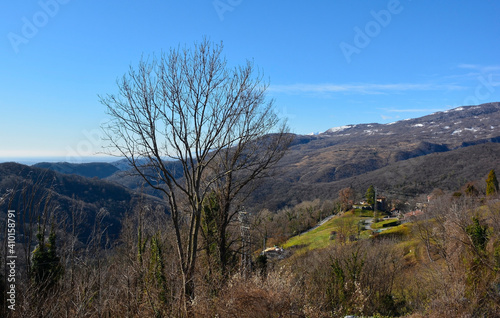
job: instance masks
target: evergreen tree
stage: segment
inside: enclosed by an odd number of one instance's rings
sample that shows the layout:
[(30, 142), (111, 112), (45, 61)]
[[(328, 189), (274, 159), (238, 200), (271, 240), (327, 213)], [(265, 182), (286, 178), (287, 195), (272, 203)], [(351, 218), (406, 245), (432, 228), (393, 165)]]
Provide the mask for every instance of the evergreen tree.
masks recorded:
[(258, 256), (255, 261), (255, 266), (258, 272), (261, 276), (266, 276), (267, 274), (267, 269), (268, 261), (267, 256), (266, 254), (262, 254)]
[(165, 275), (165, 265), (163, 257), (163, 253), (161, 243), (159, 238), (159, 234), (157, 234), (151, 238), (151, 254), (149, 266), (149, 279), (152, 284), (156, 286), (156, 287), (159, 292), (158, 296), (161, 303), (164, 305), (168, 304), (168, 296), (169, 292), (167, 284), (167, 279)]
[(56, 236), (54, 228), (52, 226), (49, 236), (48, 241), (46, 244), (44, 232), (39, 225), (37, 235), (38, 245), (32, 253), (32, 259), (31, 276), (35, 284), (40, 287), (50, 288), (58, 281), (62, 274), (63, 269), (58, 256), (57, 255)]
[(373, 185), (369, 185), (371, 186), (367, 189), (365, 196), (368, 204), (371, 205), (375, 204), (375, 190)]
[(499, 184), (494, 170), (492, 169), (489, 173), (487, 178), (486, 181), (487, 185), (486, 190), (486, 195), (492, 195), (498, 192), (499, 188)]
[(477, 217), (473, 217), (472, 222), (473, 220), (473, 224), (469, 225), (466, 229), (466, 231), (469, 236), (470, 237), (475, 248), (481, 251), (484, 251), (489, 238), (487, 225), (485, 225), (481, 224), (481, 222)]

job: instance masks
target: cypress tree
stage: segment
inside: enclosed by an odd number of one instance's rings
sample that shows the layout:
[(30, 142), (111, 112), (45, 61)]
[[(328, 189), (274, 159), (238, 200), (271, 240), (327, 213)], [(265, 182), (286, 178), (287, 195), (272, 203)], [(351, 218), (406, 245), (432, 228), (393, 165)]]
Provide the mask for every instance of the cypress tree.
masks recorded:
[(497, 178), (494, 170), (492, 169), (489, 173), (487, 178), (486, 181), (487, 186), (486, 189), (486, 195), (492, 195), (498, 192), (499, 188), (499, 186)]
[(373, 185), (371, 185), (367, 190), (365, 195), (366, 197), (367, 203), (371, 205), (375, 204), (375, 190)]

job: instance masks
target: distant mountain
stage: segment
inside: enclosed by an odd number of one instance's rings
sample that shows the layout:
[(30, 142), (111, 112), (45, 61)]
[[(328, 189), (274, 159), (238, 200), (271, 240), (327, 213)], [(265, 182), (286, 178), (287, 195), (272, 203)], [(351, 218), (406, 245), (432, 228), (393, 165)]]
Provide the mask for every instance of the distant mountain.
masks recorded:
[[(400, 121), (389, 124), (371, 124), (349, 125), (330, 129), (317, 135), (297, 135), (287, 154), (282, 160), (274, 178), (265, 182), (254, 195), (250, 202), (257, 207), (277, 208), (316, 198), (335, 198), (340, 188), (353, 185), (356, 191), (363, 193), (370, 184), (382, 183), (378, 180), (376, 171), (385, 174), (393, 170), (400, 175), (405, 175), (404, 179), (396, 178), (391, 181), (408, 190), (408, 194), (416, 195), (430, 190), (434, 187), (445, 187), (458, 186), (468, 180), (482, 177), (485, 171), (495, 168), (500, 169), (497, 159), (500, 155), (499, 147), (476, 147), (462, 151), (457, 150), (476, 145), (495, 143), (500, 142), (500, 102), (474, 106), (460, 107), (418, 118)], [(424, 186), (409, 187), (412, 183), (433, 179)], [(434, 175), (450, 175), (435, 181)], [(430, 154), (447, 154), (442, 157), (428, 157)], [(462, 169), (457, 168), (456, 162), (464, 162)], [(444, 158), (441, 165), (437, 166), (438, 158)], [(401, 172), (402, 166), (413, 171)], [(420, 156), (426, 159), (408, 161)], [(476, 158), (485, 156), (484, 160), (478, 162)], [(405, 161), (412, 165), (404, 166)]]
[(64, 162), (53, 163), (47, 162), (43, 162), (32, 165), (35, 167), (48, 169), (65, 174), (74, 174), (90, 178), (96, 177), (102, 179), (112, 175), (116, 172), (121, 170), (114, 165), (109, 163), (94, 162), (92, 163), (83, 163), (79, 164)]
[[(361, 124), (336, 127), (315, 135), (295, 135), (289, 151), (280, 162), (273, 177), (263, 182), (245, 205), (257, 209), (265, 207), (274, 209), (312, 199), (331, 199), (337, 197), (338, 190), (347, 186), (353, 186), (358, 193), (363, 193), (370, 184), (376, 184), (382, 192), (406, 192), (406, 195), (419, 195), (430, 191), (434, 188), (453, 190), (467, 182), (481, 177), (491, 169), (500, 169), (498, 164), (500, 135), (500, 102), (471, 106), (465, 106), (413, 119), (403, 120), (388, 124)], [(126, 171), (121, 171), (105, 178), (136, 190), (144, 186), (142, 180)], [(171, 162), (171, 169), (179, 169), (176, 162)], [(151, 192), (146, 185), (144, 191), (150, 194), (158, 194)]]
[(492, 168), (500, 172), (500, 143), (487, 143), (458, 149), (450, 151), (434, 153), (396, 162), (375, 170), (330, 182), (312, 182), (300, 181), (294, 182), (287, 178), (286, 174), (269, 180), (257, 189), (247, 206), (252, 206), (257, 209), (264, 208), (275, 209), (318, 198), (325, 199), (333, 199), (337, 198), (339, 190), (346, 187), (352, 187), (360, 196), (364, 194), (369, 185), (375, 185), (380, 195), (391, 198), (408, 199), (424, 194), (428, 194), (435, 189), (453, 192), (458, 190), (468, 182), (476, 181), (479, 189), (484, 188), (487, 174)]
[[(119, 171), (108, 177), (105, 180), (119, 184), (138, 192), (147, 194), (155, 196), (159, 198), (163, 198), (163, 193), (157, 190), (152, 189), (144, 180), (142, 177), (137, 174), (135, 170), (130, 168), (126, 170)], [(173, 174), (175, 178), (182, 178), (183, 172), (182, 165), (177, 161), (165, 161), (165, 165)], [(122, 160), (121, 167), (124, 167)], [(150, 180), (154, 183), (156, 180)]]
[(424, 141), (435, 144), (446, 144), (450, 149), (459, 147), (465, 142), (481, 140), (487, 141), (492, 138), (499, 138), (500, 134), (500, 102), (471, 106), (459, 107), (454, 109), (436, 113), (418, 118), (399, 121), (388, 124), (372, 124), (350, 125), (330, 129), (318, 136), (326, 136), (349, 141), (361, 141), (360, 139), (374, 140), (372, 138), (395, 140), (402, 142), (407, 142)]
[[(162, 205), (161, 201), (156, 198), (139, 194), (118, 184), (94, 178), (88, 178), (72, 174), (64, 174), (48, 169), (12, 163), (0, 163), (0, 199), (0, 215), (4, 214), (9, 207), (9, 200), (13, 199), (10, 208), (17, 210), (21, 213), (26, 213), (26, 198), (23, 194), (23, 188), (30, 194), (28, 199), (32, 197), (35, 203), (44, 202), (43, 197), (51, 196), (50, 203), (60, 218), (70, 222), (74, 209), (81, 209), (83, 213), (83, 219), (81, 223), (81, 238), (85, 240), (94, 225), (98, 211), (103, 208), (107, 211), (103, 226), (107, 227), (110, 238), (116, 238), (121, 228), (121, 223), (125, 214), (130, 211), (141, 201), (145, 204)], [(39, 215), (43, 210), (43, 204), (34, 208), (35, 215)]]
[(118, 169), (122, 171), (125, 171), (130, 169), (131, 167), (127, 159), (121, 159), (110, 163)]

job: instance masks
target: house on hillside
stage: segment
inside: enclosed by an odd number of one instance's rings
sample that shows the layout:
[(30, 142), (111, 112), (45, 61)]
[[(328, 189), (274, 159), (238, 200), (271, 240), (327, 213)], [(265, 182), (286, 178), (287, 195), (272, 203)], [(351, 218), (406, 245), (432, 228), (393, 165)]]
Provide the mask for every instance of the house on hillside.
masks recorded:
[(363, 201), (357, 204), (355, 204), (352, 206), (355, 210), (356, 209), (371, 210), (372, 208), (371, 206), (367, 204)]
[(270, 259), (284, 259), (286, 256), (285, 250), (283, 248), (276, 246), (265, 249), (265, 250), (260, 254), (265, 255)]
[(394, 208), (390, 211), (389, 212), (389, 216), (392, 217), (403, 217), (402, 212), (401, 214), (401, 210)]
[(423, 210), (417, 209), (415, 210), (414, 210), (404, 214), (404, 220), (406, 221), (410, 221), (415, 218), (419, 216), (424, 214)]
[(377, 200), (377, 210), (382, 211), (386, 211), (387, 207), (387, 198), (385, 197), (377, 197), (376, 202)]
[(416, 208), (419, 209), (423, 209), (427, 207), (428, 206), (427, 202), (423, 203), (419, 202), (417, 203), (416, 204)]
[[(377, 197), (377, 210), (380, 211), (386, 211), (387, 207), (388, 207), (387, 200), (385, 197)], [(353, 205), (353, 208), (356, 209), (361, 209), (372, 210), (373, 208), (373, 206), (369, 204), (368, 203), (367, 201), (363, 200), (358, 203)]]

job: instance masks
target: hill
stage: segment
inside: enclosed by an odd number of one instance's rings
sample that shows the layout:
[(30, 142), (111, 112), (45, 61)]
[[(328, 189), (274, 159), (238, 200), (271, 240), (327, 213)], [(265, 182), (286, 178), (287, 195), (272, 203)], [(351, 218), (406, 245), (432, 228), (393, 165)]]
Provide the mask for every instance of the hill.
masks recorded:
[[(146, 184), (143, 178), (136, 173), (134, 169), (130, 169), (118, 171), (112, 175), (107, 177), (105, 180), (119, 184), (136, 191), (161, 198), (162, 198), (163, 194), (159, 191), (153, 189)], [(177, 161), (166, 161), (165, 166), (171, 171), (176, 178), (181, 178), (183, 175), (183, 170), (181, 164)], [(114, 164), (123, 168), (129, 164), (124, 161), (126, 160), (121, 160), (111, 164)]]
[(287, 154), (282, 160), (275, 176), (260, 187), (251, 200), (258, 208), (263, 207), (274, 209), (316, 198), (335, 198), (341, 188), (351, 186), (360, 193), (364, 193), (369, 183), (394, 192), (404, 192), (408, 195), (416, 195), (430, 192), (433, 188), (456, 189), (468, 181), (481, 178), (491, 169), (499, 169), (499, 165), (500, 119), (500, 103), (490, 103), (481, 105), (462, 107), (414, 119), (405, 120), (389, 124), (373, 124), (351, 125), (331, 129), (318, 135), (297, 135)]
[(52, 170), (60, 173), (67, 174), (73, 174), (85, 177), (91, 178), (96, 177), (102, 179), (110, 176), (116, 172), (121, 170), (114, 165), (109, 163), (104, 163), (98, 162), (77, 164), (65, 162), (52, 163), (46, 162), (41, 162), (32, 166), (39, 168), (43, 168)]
[[(442, 153), (435, 153), (397, 162), (366, 173), (330, 182), (317, 182), (313, 183), (301, 182), (292, 182), (282, 176), (278, 176), (268, 181), (256, 191), (252, 199), (258, 206), (260, 202), (265, 202), (264, 207), (281, 207), (289, 204), (286, 202), (298, 203), (302, 201), (310, 201), (317, 198), (326, 199), (335, 199), (340, 189), (347, 187), (351, 187), (357, 192), (363, 195), (369, 185), (375, 185), (381, 195), (406, 199), (423, 194), (428, 194), (433, 190), (437, 188), (447, 191), (455, 191), (470, 181), (480, 180), (479, 187), (484, 186), (484, 181), (489, 171), (493, 169), (500, 172), (500, 143), (488, 143), (459, 149)], [(272, 190), (272, 196), (268, 192)]]
[[(137, 193), (118, 184), (107, 181), (70, 174), (65, 174), (46, 169), (14, 163), (1, 163), (0, 168), (0, 199), (0, 209), (3, 214), (10, 208), (24, 213), (32, 213), (31, 219), (33, 223), (43, 213), (45, 204), (48, 203), (57, 216), (58, 220), (71, 223), (72, 213), (78, 210), (82, 212), (80, 225), (81, 239), (85, 239), (91, 231), (96, 219), (96, 216), (101, 209), (105, 209), (106, 213), (102, 225), (108, 228), (108, 233), (112, 238), (117, 236), (121, 228), (121, 223), (125, 214), (130, 211), (139, 201), (157, 205), (161, 203), (155, 198), (147, 196), (141, 196)], [(46, 201), (46, 197), (50, 197), (50, 203)], [(29, 204), (31, 199), (34, 204)]]

